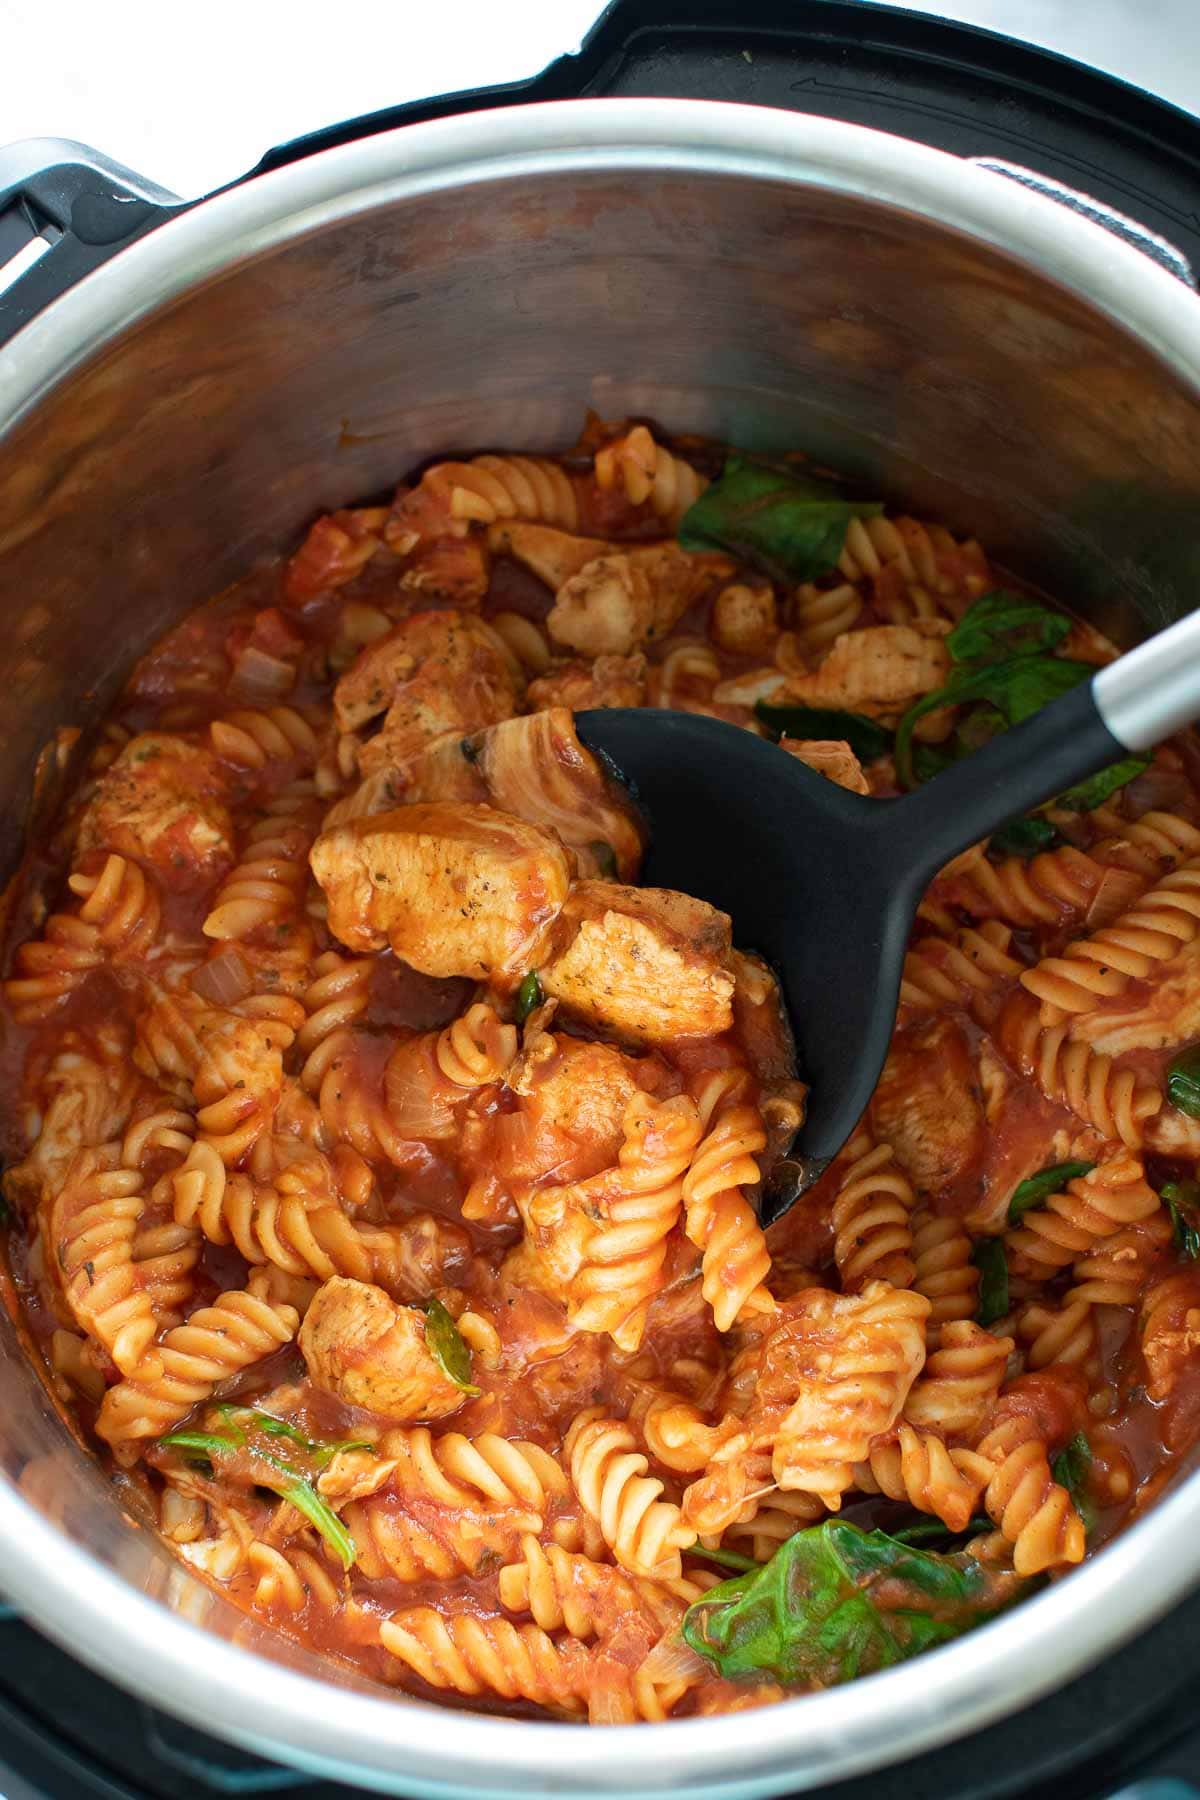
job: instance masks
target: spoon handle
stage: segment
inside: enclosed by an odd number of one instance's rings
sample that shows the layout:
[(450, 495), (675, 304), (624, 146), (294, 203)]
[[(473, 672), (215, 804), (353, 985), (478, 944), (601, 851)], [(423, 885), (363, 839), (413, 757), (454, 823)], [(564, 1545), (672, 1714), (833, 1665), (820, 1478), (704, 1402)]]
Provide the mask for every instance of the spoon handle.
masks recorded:
[(954, 764), (913, 793), (889, 805), (880, 822), (897, 866), (923, 884), (953, 857), (1005, 823), (1132, 752), (1145, 749), (1200, 716), (1200, 610), (1163, 631), (1019, 725), (995, 737), (973, 755)]

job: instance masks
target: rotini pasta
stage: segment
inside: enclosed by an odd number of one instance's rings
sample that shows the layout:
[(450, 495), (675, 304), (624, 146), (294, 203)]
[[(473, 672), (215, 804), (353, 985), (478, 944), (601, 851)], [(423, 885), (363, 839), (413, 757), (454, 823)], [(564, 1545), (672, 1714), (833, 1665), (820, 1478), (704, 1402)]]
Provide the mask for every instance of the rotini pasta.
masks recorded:
[[(791, 458), (724, 465), (719, 446), (593, 415), (570, 453), (462, 456), (418, 468), (385, 503), (319, 517), (289, 561), (228, 590), (147, 655), (100, 732), (80, 787), (15, 884), (2, 1002), (11, 1101), (1, 1226), (15, 1251), (0, 1293), (24, 1305), (55, 1403), (137, 1491), (170, 1551), (234, 1605), (375, 1679), (472, 1704), (614, 1724), (704, 1716), (788, 1697), (777, 1672), (698, 1653), (683, 1617), (731, 1573), (770, 1563), (802, 1586), (807, 1556), (861, 1526), (974, 1559), (1005, 1583), (1065, 1570), (1126, 1521), (1200, 1434), (1200, 1295), (1192, 1189), (1199, 1136), (1164, 1068), (1190, 1039), (1200, 887), (1200, 782), (1182, 739), (1091, 811), (1080, 792), (953, 859), (920, 902), (888, 1063), (856, 1133), (794, 1209), (765, 1233), (757, 1212), (804, 1117), (804, 1091), (776, 977), (708, 903), (636, 883), (655, 829), (586, 746), (574, 713), (645, 705), (703, 713), (779, 746), (868, 802), (964, 753), (1002, 722), (983, 701), (923, 709), (910, 762), (894, 748), (905, 712), (953, 680), (963, 644), (998, 612), (984, 550), (943, 526), (885, 508), (828, 527), (816, 567), (698, 547), (736, 479), (785, 483)], [(1101, 663), (1112, 647), (1028, 597), (1051, 654)]]

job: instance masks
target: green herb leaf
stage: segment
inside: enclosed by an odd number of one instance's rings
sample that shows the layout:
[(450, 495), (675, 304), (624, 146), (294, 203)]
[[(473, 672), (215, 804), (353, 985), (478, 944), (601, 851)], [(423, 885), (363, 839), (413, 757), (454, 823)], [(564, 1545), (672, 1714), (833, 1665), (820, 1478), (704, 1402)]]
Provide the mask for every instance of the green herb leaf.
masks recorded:
[(973, 665), (1008, 660), (1015, 656), (1049, 652), (1064, 640), (1071, 628), (1069, 619), (1029, 598), (1006, 590), (996, 590), (974, 601), (944, 642), (955, 663)]
[(367, 1440), (314, 1440), (288, 1421), (257, 1408), (223, 1404), (218, 1409), (227, 1420), (243, 1419), (267, 1436), (284, 1438), (298, 1446), (321, 1468), (326, 1467), (339, 1452), (365, 1449), (374, 1450), (374, 1445)]
[(989, 849), (1005, 855), (1017, 855), (1029, 857), (1053, 847), (1059, 840), (1060, 834), (1048, 820), (1034, 816), (1014, 819), (990, 836)]
[(222, 1435), (197, 1431), (179, 1431), (162, 1436), (157, 1440), (160, 1446), (178, 1450), (195, 1452), (209, 1459), (233, 1452), (244, 1445), (244, 1439), (230, 1435)]
[(1200, 1260), (1200, 1183), (1193, 1180), (1166, 1183), (1161, 1190), (1161, 1197), (1167, 1208), (1172, 1224), (1175, 1245), (1180, 1255), (1189, 1260)]
[(444, 1374), (465, 1394), (472, 1397), (480, 1395), (481, 1389), (471, 1383), (471, 1355), (454, 1319), (442, 1302), (432, 1297), (425, 1305), (425, 1343)]
[(1175, 1108), (1191, 1118), (1200, 1118), (1200, 1045), (1192, 1045), (1174, 1058), (1168, 1068), (1166, 1086), (1168, 1100)]
[(1114, 793), (1140, 775), (1151, 764), (1151, 756), (1131, 756), (1114, 764), (1070, 788), (1057, 796), (1053, 803), (1057, 808), (1078, 813), (1091, 811), (1103, 804)]
[(687, 1552), (688, 1557), (704, 1559), (725, 1567), (743, 1572), (757, 1569), (764, 1566), (748, 1556), (738, 1552), (721, 1548), (708, 1548), (698, 1543)]
[(893, 733), (869, 717), (849, 712), (792, 705), (772, 705), (764, 700), (755, 704), (756, 715), (777, 738), (785, 736), (808, 740), (839, 740), (847, 742), (862, 762), (869, 762), (890, 752), (893, 745)]
[(896, 1542), (910, 1546), (942, 1541), (953, 1542), (970, 1538), (993, 1529), (992, 1522), (986, 1515), (980, 1515), (971, 1519), (962, 1533), (951, 1532), (941, 1520), (934, 1518), (924, 1519), (890, 1533)]
[(972, 1249), (971, 1260), (981, 1275), (976, 1321), (979, 1325), (986, 1328), (1007, 1314), (1009, 1307), (1008, 1268), (1002, 1239), (998, 1237), (978, 1238)]
[(727, 460), (722, 476), (709, 486), (685, 514), (678, 529), (678, 540), (685, 549), (722, 551), (761, 568), (776, 581), (809, 581), (834, 569), (843, 548), (850, 519), (877, 515), (883, 509), (879, 503), (848, 501), (833, 486), (810, 477), (800, 477), (735, 455)]
[(1008, 1225), (1015, 1226), (1026, 1213), (1054, 1193), (1061, 1192), (1069, 1181), (1086, 1175), (1094, 1169), (1095, 1163), (1087, 1161), (1074, 1161), (1046, 1167), (1018, 1184), (1011, 1198), (1008, 1211)]
[(277, 1479), (264, 1483), (306, 1517), (333, 1550), (346, 1570), (353, 1566), (357, 1554), (355, 1541), (343, 1522), (308, 1480), (281, 1460), (266, 1452), (258, 1451), (255, 1458), (269, 1467)]
[(536, 971), (532, 971), (524, 977), (517, 991), (516, 1008), (517, 1024), (523, 1024), (532, 1012), (541, 1005), (544, 997), (540, 979)]
[(943, 745), (934, 745), (918, 742), (913, 746), (912, 765), (915, 781), (922, 783), (930, 780), (950, 767), (959, 759), (954, 750)]
[(827, 1687), (886, 1668), (956, 1637), (1018, 1600), (1033, 1585), (1012, 1574), (981, 1564), (965, 1552), (945, 1556), (907, 1546), (881, 1531), (866, 1532), (846, 1521), (833, 1519), (794, 1534), (761, 1569), (717, 1585), (689, 1608), (682, 1625), (683, 1639), (726, 1679), (755, 1676), (807, 1687)]
[(605, 878), (612, 879), (617, 875), (617, 859), (612, 845), (605, 840), (593, 840), (588, 846), (596, 861), (601, 875)]
[(1006, 662), (961, 670), (942, 688), (927, 695), (913, 705), (901, 720), (896, 737), (897, 772), (903, 786), (911, 788), (914, 784), (912, 757), (913, 732), (922, 717), (942, 707), (984, 700), (997, 709), (1009, 726), (1016, 725), (1096, 673), (1092, 665), (1044, 655), (1025, 655)]
[(1095, 1510), (1087, 1494), (1093, 1458), (1089, 1442), (1085, 1433), (1079, 1432), (1053, 1461), (1051, 1472), (1054, 1480), (1069, 1493), (1088, 1534), (1095, 1525)]

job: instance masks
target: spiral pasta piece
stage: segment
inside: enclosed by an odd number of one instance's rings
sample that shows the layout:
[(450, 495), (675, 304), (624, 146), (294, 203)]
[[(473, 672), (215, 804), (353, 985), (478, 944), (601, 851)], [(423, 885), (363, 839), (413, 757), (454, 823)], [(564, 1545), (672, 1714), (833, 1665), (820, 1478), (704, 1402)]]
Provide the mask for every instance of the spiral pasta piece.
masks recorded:
[(605, 1540), (621, 1567), (630, 1573), (660, 1580), (677, 1580), (682, 1572), (680, 1552), (695, 1543), (697, 1533), (684, 1523), (678, 1505), (660, 1499), (664, 1483), (647, 1475), (648, 1460), (637, 1448), (635, 1435), (628, 1425), (595, 1409), (588, 1409), (576, 1416), (563, 1443), (573, 1487), (585, 1511), (598, 1523)]
[(792, 606), (795, 640), (801, 654), (811, 658), (829, 648), (837, 637), (854, 627), (862, 613), (863, 603), (861, 592), (852, 583), (843, 583), (824, 591), (811, 584), (801, 584), (794, 592)]
[(230, 1014), (211, 1013), (202, 1022), (199, 1034), (202, 1053), (193, 1081), (198, 1135), (212, 1145), (227, 1164), (235, 1163), (249, 1150), (270, 1124), (282, 1093), (282, 1056), (263, 1030)]
[(439, 1070), (446, 1080), (459, 1087), (469, 1089), (485, 1086), (501, 1079), (516, 1057), (518, 1042), (517, 1028), (500, 1020), (493, 1007), (480, 1001), (441, 1031), (436, 1040), (435, 1059)]
[(706, 1467), (726, 1434), (722, 1426), (708, 1423), (700, 1409), (672, 1393), (648, 1385), (635, 1398), (629, 1412), (629, 1422), (639, 1434), (650, 1455), (665, 1468), (682, 1473), (696, 1473)]
[(17, 1022), (32, 1023), (48, 1016), (64, 1003), (91, 972), (107, 963), (125, 963), (145, 957), (159, 934), (160, 904), (154, 881), (134, 863), (116, 854), (109, 855), (99, 875), (72, 874), (67, 885), (82, 900), (77, 912), (52, 914), (39, 937), (20, 946), (13, 960), (18, 973), (4, 982), (4, 994)]
[(1108, 1139), (1118, 1139), (1132, 1151), (1144, 1143), (1146, 1121), (1162, 1110), (1163, 1096), (1159, 1089), (1140, 1080), (1133, 1069), (1116, 1067), (1111, 1057), (1098, 1053), (1085, 1043), (1070, 1040), (1065, 1025), (1042, 1026), (1035, 997), (1018, 988), (1004, 1004), (997, 1025), (997, 1043), (1017, 1071), (1034, 1082), (1049, 1099), (1067, 1107)]
[(119, 1168), (116, 1145), (99, 1150), (84, 1150), (75, 1157), (50, 1212), (50, 1233), (68, 1304), (83, 1330), (101, 1342), (122, 1374), (130, 1375), (145, 1358), (150, 1370), (160, 1366), (152, 1348), (158, 1327), (151, 1298), (136, 1278), (133, 1261), (134, 1239), (144, 1210), (143, 1179), (136, 1171)]
[(767, 1144), (761, 1113), (748, 1099), (749, 1080), (744, 1071), (728, 1069), (705, 1072), (696, 1085), (695, 1100), (705, 1134), (683, 1179), (684, 1229), (689, 1240), (702, 1250), (702, 1291), (712, 1310), (717, 1329), (725, 1332), (741, 1316), (774, 1311), (775, 1303), (764, 1283), (771, 1266), (763, 1232), (743, 1191), (762, 1179), (755, 1157)]
[(247, 1547), (246, 1560), (257, 1581), (254, 1593), (254, 1604), (265, 1609), (279, 1607), (292, 1613), (300, 1613), (311, 1603), (323, 1611), (334, 1611), (342, 1602), (342, 1591), (328, 1568), (311, 1552), (296, 1546), (279, 1547), (257, 1539)]
[(714, 690), (722, 676), (721, 665), (711, 645), (703, 639), (689, 639), (673, 643), (660, 662), (652, 667), (648, 681), (651, 704), (673, 710), (705, 710), (712, 701)]
[(931, 1351), (938, 1347), (945, 1327), (952, 1322), (973, 1319), (976, 1311), (980, 1274), (971, 1260), (972, 1242), (960, 1220), (951, 1216), (939, 1216), (923, 1205), (911, 1216), (912, 1252), (914, 1263), (913, 1289), (930, 1300), (931, 1308), (926, 1327), (927, 1345)]
[(319, 808), (315, 805), (310, 783), (298, 783), (283, 792), (265, 808), (261, 817), (250, 827), (240, 851), (241, 860), (223, 882), (201, 929), (213, 939), (241, 941), (268, 927), (278, 936), (279, 928), (299, 914), (309, 879), (307, 856), (319, 825)]
[(1025, 1347), (1025, 1362), (1028, 1369), (1037, 1370), (1058, 1363), (1086, 1368), (1096, 1365), (1098, 1348), (1093, 1307), (1085, 1301), (1075, 1300), (1057, 1306), (1035, 1299), (1021, 1309), (1016, 1322), (1017, 1338)]
[(752, 1514), (749, 1518), (737, 1517), (727, 1524), (721, 1534), (721, 1543), (732, 1548), (741, 1548), (757, 1562), (766, 1562), (778, 1547), (801, 1529), (818, 1521), (825, 1514), (825, 1507), (817, 1496), (798, 1491), (787, 1493), (776, 1491), (742, 1509)]
[(900, 997), (902, 1006), (913, 1012), (925, 1012), (955, 1005), (972, 1005), (994, 992), (997, 987), (1016, 978), (1024, 966), (1008, 953), (1012, 932), (997, 920), (985, 920), (979, 929), (965, 928), (952, 943), (939, 938), (924, 939), (905, 955)]
[(877, 1490), (892, 1500), (907, 1502), (918, 1511), (936, 1516), (953, 1532), (965, 1531), (982, 1493), (994, 1473), (992, 1463), (977, 1453), (963, 1448), (951, 1449), (935, 1431), (919, 1431), (909, 1424), (901, 1423), (895, 1440), (873, 1446), (867, 1467), (856, 1470), (857, 1485), (865, 1491)]
[(1068, 1182), (1066, 1191), (1049, 1196), (1044, 1204), (1025, 1214), (1019, 1225), (1006, 1232), (1005, 1244), (1018, 1269), (1043, 1280), (1086, 1254), (1096, 1242), (1147, 1219), (1161, 1209), (1159, 1197), (1146, 1181), (1140, 1160), (1125, 1151), (1099, 1165), (1091, 1173)]
[[(867, 1280), (884, 1279), (896, 1287), (909, 1287), (915, 1274), (910, 1215), (916, 1199), (910, 1183), (896, 1164), (891, 1146), (885, 1143), (862, 1149), (846, 1170), (833, 1205), (834, 1253), (844, 1292), (858, 1291)], [(866, 1143), (865, 1138), (849, 1146), (852, 1156), (860, 1141)]]
[(553, 1455), (533, 1442), (509, 1439), (494, 1433), (484, 1433), (472, 1439), (453, 1431), (435, 1437), (423, 1426), (388, 1432), (380, 1444), (381, 1453), (396, 1464), (391, 1481), (398, 1492), (415, 1497), (425, 1496), (448, 1507), (479, 1506), (481, 1502), (498, 1507), (520, 1507), (544, 1518), (554, 1502), (570, 1502), (571, 1487), (566, 1473)]
[(1088, 1254), (1076, 1260), (1072, 1268), (1072, 1284), (1063, 1297), (1063, 1304), (1133, 1306), (1137, 1304), (1156, 1261), (1171, 1242), (1172, 1228), (1166, 1211), (1161, 1209), (1136, 1225), (1114, 1233), (1095, 1243)]
[(1041, 1001), (1041, 1024), (1052, 1027), (1071, 1015), (1083, 1013), (1120, 994), (1131, 980), (1145, 980), (1159, 963), (1168, 961), (1195, 938), (1200, 928), (1200, 859), (1195, 859), (1170, 872), (1136, 904), (1103, 929), (1069, 944), (1060, 956), (1047, 957), (1019, 977), (1024, 987)]
[(1070, 917), (1086, 913), (1106, 872), (1103, 864), (1093, 855), (1069, 845), (1028, 858), (1013, 856), (996, 861), (983, 858), (939, 881), (938, 890), (976, 918), (1000, 921), (1013, 927), (1060, 926)]
[(294, 764), (302, 773), (311, 773), (318, 759), (320, 747), (316, 732), (302, 713), (293, 707), (281, 705), (265, 709), (243, 709), (214, 721), (210, 727), (210, 741), (215, 754), (239, 768), (259, 772), (268, 771), (273, 765)]
[(1017, 1574), (1027, 1576), (1082, 1561), (1086, 1545), (1085, 1527), (1068, 1492), (1053, 1480), (1046, 1448), (1032, 1420), (1017, 1413), (1000, 1417), (977, 1445), (977, 1454), (994, 1466), (983, 1496), (987, 1511), (1013, 1549), (1013, 1563)]
[(211, 1305), (196, 1310), (185, 1323), (166, 1332), (158, 1348), (158, 1370), (154, 1375), (137, 1371), (106, 1392), (95, 1429), (114, 1448), (165, 1433), (195, 1406), (208, 1398), (217, 1383), (262, 1359), (294, 1338), (299, 1322), (297, 1311), (286, 1305), (275, 1306), (241, 1289), (220, 1294)]
[(181, 1323), (193, 1300), (196, 1268), (200, 1260), (202, 1240), (196, 1231), (166, 1220), (152, 1225), (142, 1224), (135, 1234), (132, 1249), (134, 1278), (137, 1286), (146, 1293), (159, 1330), (169, 1329)]
[(1200, 1348), (1200, 1271), (1193, 1268), (1173, 1272), (1154, 1284), (1143, 1297), (1141, 1320), (1141, 1348), (1147, 1371), (1146, 1393), (1155, 1401), (1165, 1400), (1173, 1393), (1183, 1372), (1195, 1364)]
[(499, 1570), (498, 1593), (501, 1606), (510, 1612), (527, 1612), (544, 1632), (564, 1630), (573, 1638), (584, 1641), (610, 1630), (621, 1614), (644, 1614), (660, 1634), (677, 1626), (687, 1606), (703, 1592), (701, 1586), (684, 1578), (667, 1584), (639, 1577), (552, 1544), (543, 1547), (535, 1535), (527, 1534), (521, 1540), (521, 1560)]
[(1150, 880), (1165, 867), (1173, 867), (1200, 856), (1200, 828), (1178, 815), (1159, 810), (1149, 810), (1136, 820), (1125, 819), (1114, 804), (1110, 803), (1091, 813), (1091, 822), (1095, 828), (1110, 835), (1093, 847), (1093, 854), (1107, 861), (1132, 868)]
[(518, 1627), (503, 1619), (480, 1619), (470, 1614), (444, 1615), (429, 1605), (398, 1612), (379, 1627), (382, 1646), (431, 1686), (474, 1697), (489, 1691), (510, 1700), (520, 1699), (570, 1712), (580, 1711), (588, 1688), (589, 1654), (571, 1637), (558, 1644), (533, 1623)]
[(1008, 1358), (1013, 1348), (1013, 1339), (993, 1335), (970, 1320), (955, 1320), (944, 1324), (939, 1345), (927, 1358), (922, 1372), (909, 1391), (904, 1407), (904, 1420), (918, 1427), (936, 1430), (944, 1436), (971, 1436), (979, 1431), (990, 1414), (1005, 1377)]
[(960, 615), (967, 603), (985, 592), (991, 579), (984, 553), (975, 540), (957, 541), (943, 526), (901, 515), (890, 518), (879, 516), (851, 519), (837, 567), (849, 581), (870, 581), (876, 607), (891, 623), (907, 623), (914, 619)]
[(568, 473), (557, 463), (543, 457), (481, 455), (466, 462), (442, 462), (431, 467), (422, 478), (421, 489), (446, 504), (450, 519), (462, 525), (491, 524), (503, 518), (548, 524), (573, 533), (579, 526), (579, 510), (575, 487)]
[(708, 485), (708, 481), (686, 462), (656, 443), (648, 428), (638, 424), (594, 453), (594, 470), (597, 486), (604, 492), (620, 487), (631, 504), (636, 506), (647, 505), (663, 522), (669, 532), (674, 532), (684, 514)]
[(303, 1004), (307, 1017), (297, 1034), (296, 1044), (306, 1060), (300, 1077), (307, 1091), (317, 1094), (333, 1053), (327, 1049), (341, 1031), (353, 1025), (366, 1012), (369, 1002), (373, 958), (349, 958), (331, 950), (319, 957), (313, 965), (312, 978), (303, 995)]
[(165, 1151), (185, 1158), (191, 1147), (194, 1137), (194, 1121), (190, 1113), (168, 1103), (129, 1124), (121, 1143), (120, 1161), (123, 1168), (141, 1170), (147, 1157), (155, 1151)]

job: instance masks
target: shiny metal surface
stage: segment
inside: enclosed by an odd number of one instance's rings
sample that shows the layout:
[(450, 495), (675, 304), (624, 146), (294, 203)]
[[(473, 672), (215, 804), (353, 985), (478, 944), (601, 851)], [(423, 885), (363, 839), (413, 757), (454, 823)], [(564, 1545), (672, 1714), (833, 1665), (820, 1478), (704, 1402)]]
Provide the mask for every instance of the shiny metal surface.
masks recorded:
[[(570, 440), (586, 403), (611, 417), (631, 410), (754, 445), (797, 444), (956, 524), (1120, 634), (1167, 622), (1193, 605), (1200, 470), (1200, 302), (1160, 267), (1047, 199), (929, 149), (821, 120), (703, 103), (598, 101), (464, 117), (345, 147), (215, 198), (125, 252), (23, 331), (0, 361), (0, 602), (11, 651), (0, 777), (12, 799), (0, 832), (0, 854), (11, 866), (35, 752), (58, 724), (95, 718), (135, 654), (187, 607), (286, 543), (316, 508), (386, 488), (416, 456), (489, 444), (540, 447)], [(335, 1693), (302, 1657), (235, 1614), (130, 1525), (119, 1493), (71, 1444), (5, 1322), (0, 1329), (0, 1585), (46, 1630), (109, 1674), (197, 1724), (285, 1759), (403, 1793), (756, 1795), (816, 1786), (976, 1728), (1068, 1679), (1167, 1608), (1200, 1578), (1196, 1485), (1179, 1486), (1140, 1525), (1066, 1582), (954, 1646), (849, 1688), (734, 1717), (594, 1732), (437, 1711), (343, 1682)]]
[(1182, 619), (1102, 671), (1094, 679), (1093, 692), (1097, 710), (1111, 734), (1130, 750), (1143, 751), (1195, 720), (1200, 710), (1200, 612)]

